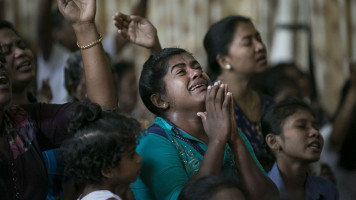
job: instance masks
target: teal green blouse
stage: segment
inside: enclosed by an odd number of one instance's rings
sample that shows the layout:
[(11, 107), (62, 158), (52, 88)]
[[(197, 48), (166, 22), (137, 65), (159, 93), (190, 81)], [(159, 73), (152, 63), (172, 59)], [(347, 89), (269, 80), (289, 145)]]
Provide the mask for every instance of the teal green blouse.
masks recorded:
[[(199, 169), (199, 165), (203, 158), (203, 154), (208, 146), (203, 142), (191, 136), (183, 131), (167, 120), (157, 116), (152, 126), (160, 127), (164, 134), (155, 132), (156, 129), (149, 129), (143, 132), (136, 150), (142, 157), (142, 164), (141, 173), (137, 181), (131, 185), (133, 191), (135, 196), (136, 200), (147, 200), (151, 199), (164, 200), (177, 199), (180, 192), (189, 179), (195, 175)], [(223, 163), (223, 173), (237, 178), (237, 171), (232, 152), (226, 144)], [(239, 133), (256, 163), (264, 174), (266, 173), (258, 161), (254, 153), (251, 145), (245, 135), (239, 129)]]

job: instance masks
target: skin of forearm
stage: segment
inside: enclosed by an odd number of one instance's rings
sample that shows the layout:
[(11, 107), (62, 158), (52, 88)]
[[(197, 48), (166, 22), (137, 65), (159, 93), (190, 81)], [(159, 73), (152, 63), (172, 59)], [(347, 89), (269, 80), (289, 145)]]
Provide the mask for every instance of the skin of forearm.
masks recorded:
[(226, 141), (225, 143), (221, 141), (215, 140), (213, 141), (209, 141), (205, 154), (201, 163), (200, 164), (199, 170), (197, 174), (191, 179), (194, 180), (206, 176), (214, 175), (217, 175), (221, 173), (223, 160), (224, 156)]
[(229, 143), (231, 149), (234, 155), (236, 165), (238, 169), (241, 176), (242, 182), (247, 193), (249, 199), (279, 199), (279, 194), (278, 190), (272, 181), (266, 176), (262, 172), (254, 161), (245, 145), (244, 141), (241, 137), (237, 137)]
[(330, 136), (330, 142), (333, 146), (335, 148), (339, 148), (345, 139), (347, 133), (352, 120), (354, 120), (354, 113), (356, 109), (356, 89), (352, 88), (348, 93), (343, 104), (336, 117), (333, 124), (333, 128), (332, 132)]
[[(85, 77), (86, 77), (87, 92), (89, 99), (93, 102), (97, 103), (104, 109), (111, 109), (117, 107), (118, 99), (110, 67), (109, 62), (105, 54), (102, 44), (98, 43), (92, 47), (85, 49), (81, 49), (81, 52), (83, 60)], [(73, 25), (74, 30), (77, 37), (79, 45), (87, 45), (99, 39), (99, 35), (97, 31), (96, 27), (94, 23), (87, 23), (83, 24), (79, 24)]]

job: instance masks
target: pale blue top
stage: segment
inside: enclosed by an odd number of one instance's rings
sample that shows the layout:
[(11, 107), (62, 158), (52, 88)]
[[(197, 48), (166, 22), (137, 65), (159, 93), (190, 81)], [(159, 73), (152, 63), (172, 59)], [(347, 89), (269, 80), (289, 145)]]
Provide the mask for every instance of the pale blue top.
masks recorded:
[[(339, 199), (339, 195), (336, 186), (330, 181), (326, 179), (319, 176), (313, 176), (308, 174), (307, 179), (305, 185), (305, 199), (308, 200), (337, 200)], [(274, 182), (278, 189), (279, 190), (281, 199), (293, 199), (292, 197), (287, 191), (285, 187), (283, 179), (280, 173), (277, 165), (276, 162), (275, 162), (271, 170), (268, 174), (269, 178)]]
[[(160, 117), (157, 117), (152, 125), (143, 133), (143, 137), (141, 138), (137, 147), (137, 151), (142, 157), (142, 166), (140, 176), (136, 182), (131, 185), (133, 191), (135, 196), (136, 200), (144, 200), (155, 199), (160, 200), (177, 199), (186, 182), (198, 172), (199, 165), (203, 158), (203, 155), (207, 147), (203, 142), (191, 136), (180, 129), (167, 120)], [(228, 145), (226, 145), (223, 163), (223, 173), (237, 178), (237, 172), (232, 153)], [(239, 133), (243, 139), (254, 160), (262, 171), (266, 174), (262, 167), (257, 160), (252, 147), (243, 133), (240, 130)]]

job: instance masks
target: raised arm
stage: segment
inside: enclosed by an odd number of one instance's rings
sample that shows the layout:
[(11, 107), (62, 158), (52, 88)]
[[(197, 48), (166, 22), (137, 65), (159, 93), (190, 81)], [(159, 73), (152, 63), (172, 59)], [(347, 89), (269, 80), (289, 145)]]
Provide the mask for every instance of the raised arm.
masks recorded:
[[(136, 16), (146, 17), (147, 5), (147, 0), (141, 0), (133, 7), (132, 12), (132, 14)], [(120, 52), (126, 45), (129, 41), (124, 38), (119, 34), (117, 34), (115, 38), (116, 50), (116, 52)]]
[(228, 142), (231, 149), (234, 155), (235, 162), (240, 175), (242, 185), (245, 188), (248, 199), (264, 199), (268, 200), (273, 199), (279, 199), (279, 193), (277, 188), (274, 184), (261, 170), (247, 148), (245, 143), (238, 130), (235, 117), (235, 113), (233, 103), (230, 108), (231, 118), (230, 120), (232, 125), (230, 138)]
[(332, 130), (329, 140), (333, 147), (337, 149), (341, 148), (342, 145), (345, 139), (349, 129), (350, 125), (354, 119), (355, 115), (356, 105), (356, 62), (350, 64), (350, 86), (343, 101), (339, 110), (338, 111), (333, 123), (333, 127)]
[(72, 25), (78, 40), (78, 46), (80, 46), (80, 50), (82, 55), (88, 96), (91, 101), (99, 104), (104, 109), (111, 109), (117, 107), (118, 99), (108, 58), (107, 58), (101, 43), (102, 37), (98, 32), (95, 24), (96, 4), (96, 0), (57, 0), (59, 9), (63, 15)]
[(118, 28), (118, 32), (122, 37), (131, 42), (140, 46), (144, 47), (148, 49), (153, 53), (157, 51), (161, 50), (161, 46), (159, 40), (156, 29), (151, 22), (146, 19), (145, 18), (133, 15), (126, 15), (122, 13), (116, 13), (113, 17), (113, 21), (114, 25)]

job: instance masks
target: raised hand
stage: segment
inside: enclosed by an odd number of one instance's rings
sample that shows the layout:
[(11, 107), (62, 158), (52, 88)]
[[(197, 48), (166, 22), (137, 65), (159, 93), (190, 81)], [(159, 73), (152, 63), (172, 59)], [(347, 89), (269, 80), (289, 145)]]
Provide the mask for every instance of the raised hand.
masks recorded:
[(138, 16), (130, 15), (126, 15), (122, 13), (116, 13), (113, 17), (113, 21), (114, 25), (118, 28), (118, 33), (126, 39), (133, 43), (143, 47), (157, 51), (161, 49), (158, 37), (156, 28), (152, 24), (151, 22), (144, 18)]
[(206, 98), (206, 112), (200, 112), (196, 114), (201, 118), (204, 128), (209, 139), (209, 142), (213, 141), (217, 141), (221, 142), (225, 144), (230, 138), (232, 126), (231, 121), (231, 111), (232, 96), (230, 92), (226, 92), (227, 90), (227, 84), (220, 84), (220, 82), (216, 82), (213, 87), (209, 85)]
[(59, 9), (65, 18), (67, 20), (73, 25), (77, 24), (94, 23), (95, 19), (96, 9), (96, 0), (57, 0)]

